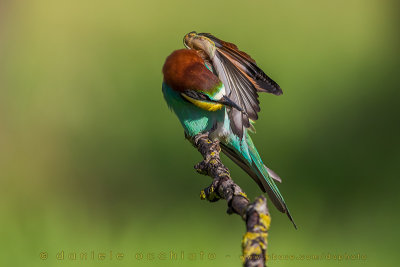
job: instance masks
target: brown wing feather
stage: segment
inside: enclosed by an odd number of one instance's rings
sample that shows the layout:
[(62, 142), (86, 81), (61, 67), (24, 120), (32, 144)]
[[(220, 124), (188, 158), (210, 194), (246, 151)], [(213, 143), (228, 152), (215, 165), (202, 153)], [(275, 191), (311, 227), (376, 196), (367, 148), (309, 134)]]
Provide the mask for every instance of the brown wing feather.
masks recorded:
[(236, 68), (234, 64), (221, 54), (217, 54), (214, 64), (221, 79), (224, 83), (229, 98), (245, 111), (245, 114), (235, 109), (230, 109), (228, 113), (230, 120), (230, 124), (233, 131), (238, 137), (242, 138), (244, 129), (242, 129), (251, 127), (250, 119), (254, 121), (258, 119), (258, 115), (257, 114), (260, 110), (257, 91), (250, 81), (245, 76), (241, 75), (240, 71)]
[(271, 93), (277, 95), (282, 94), (282, 90), (279, 85), (264, 73), (257, 65), (254, 59), (251, 58), (246, 52), (240, 51), (236, 45), (219, 39), (212, 35), (208, 33), (199, 33), (199, 35), (207, 37), (215, 43), (217, 51), (224, 55), (225, 57), (229, 58), (236, 67), (241, 71), (243, 75), (247, 76), (248, 80), (252, 83), (258, 91)]

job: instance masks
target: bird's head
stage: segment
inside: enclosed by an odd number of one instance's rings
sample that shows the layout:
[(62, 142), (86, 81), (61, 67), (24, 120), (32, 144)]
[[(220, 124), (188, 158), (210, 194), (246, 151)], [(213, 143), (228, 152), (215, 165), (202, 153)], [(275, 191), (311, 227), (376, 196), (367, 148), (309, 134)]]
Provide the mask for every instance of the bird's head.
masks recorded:
[(197, 51), (193, 49), (181, 49), (175, 51), (169, 56), (167, 58), (163, 67), (164, 82), (173, 90), (181, 94), (185, 99), (202, 108), (208, 110), (215, 110), (220, 109), (223, 105), (238, 109), (240, 112), (242, 109), (225, 95), (225, 88), (222, 82), (210, 71), (206, 68), (204, 61)]
[(188, 49), (175, 50), (170, 56), (168, 56), (163, 67), (164, 80), (173, 90), (181, 92), (188, 90), (193, 90), (206, 91), (220, 82), (218, 78), (207, 69), (202, 58), (201, 58), (196, 50)]

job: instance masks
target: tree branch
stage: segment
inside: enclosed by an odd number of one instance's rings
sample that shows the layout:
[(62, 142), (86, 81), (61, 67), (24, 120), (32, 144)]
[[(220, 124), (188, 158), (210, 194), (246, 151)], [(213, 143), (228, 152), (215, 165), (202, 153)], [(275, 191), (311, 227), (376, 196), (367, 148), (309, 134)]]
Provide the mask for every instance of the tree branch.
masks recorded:
[(223, 199), (227, 200), (229, 214), (235, 213), (241, 216), (246, 223), (246, 232), (242, 239), (243, 265), (247, 267), (261, 267), (266, 266), (267, 237), (271, 219), (267, 207), (266, 198), (263, 196), (257, 197), (253, 203), (250, 202), (247, 196), (239, 186), (231, 179), (229, 170), (222, 164), (219, 154), (221, 150), (218, 141), (211, 141), (207, 134), (199, 134), (192, 138), (186, 135), (186, 137), (198, 150), (202, 155), (204, 160), (194, 166), (198, 173), (210, 176), (213, 180), (211, 185), (201, 191), (200, 198), (213, 202)]

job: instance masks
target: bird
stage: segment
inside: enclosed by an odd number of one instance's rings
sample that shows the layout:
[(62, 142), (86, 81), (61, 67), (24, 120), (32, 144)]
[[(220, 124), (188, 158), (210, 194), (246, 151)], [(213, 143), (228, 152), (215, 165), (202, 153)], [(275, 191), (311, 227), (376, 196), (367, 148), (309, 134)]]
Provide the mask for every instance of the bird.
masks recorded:
[(213, 140), (218, 140), (223, 153), (246, 172), (268, 196), (279, 211), (286, 214), (297, 230), (297, 227), (286, 204), (284, 199), (274, 181), (281, 182), (281, 178), (264, 164), (249, 134), (255, 132), (255, 122), (260, 111), (259, 93), (265, 92), (280, 96), (283, 92), (279, 85), (264, 73), (258, 66), (255, 60), (232, 43), (221, 40), (209, 33), (199, 33), (192, 31), (184, 36), (183, 41), (185, 48), (173, 51), (166, 59), (162, 69), (163, 76), (162, 91), (168, 107), (175, 113), (184, 129), (185, 134), (190, 137), (205, 133)]

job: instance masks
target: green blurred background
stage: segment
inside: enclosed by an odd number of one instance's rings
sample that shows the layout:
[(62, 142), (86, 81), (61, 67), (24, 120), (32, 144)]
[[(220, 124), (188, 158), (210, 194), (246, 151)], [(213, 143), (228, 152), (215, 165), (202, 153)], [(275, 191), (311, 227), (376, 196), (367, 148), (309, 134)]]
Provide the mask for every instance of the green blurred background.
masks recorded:
[[(260, 67), (282, 86), (285, 95), (278, 97), (265, 94), (260, 96), (262, 110), (254, 140), (265, 162), (283, 178), (280, 188), (299, 227), (296, 232), (287, 218), (270, 205), (272, 220), (268, 250), (270, 255), (305, 257), (297, 260), (271, 259), (269, 266), (326, 266), (347, 265), (390, 266), (395, 264), (398, 247), (399, 159), (399, 55), (398, 4), (394, 1), (371, 0), (329, 1), (188, 1), (52, 1), (37, 0), (33, 1), (1, 1), (0, 9), (0, 266), (154, 266), (240, 266), (240, 241), (245, 229), (240, 217), (226, 215), (226, 202), (211, 204), (199, 199), (199, 191), (210, 183), (210, 178), (195, 173), (193, 167), (202, 157), (184, 138), (183, 131), (177, 119), (168, 109), (161, 92), (162, 64), (171, 51), (181, 48), (183, 35), (193, 30), (212, 33), (224, 40), (233, 42), (256, 59)], [(224, 157), (235, 181), (253, 198), (261, 194), (259, 188), (245, 173)], [(108, 253), (124, 253), (124, 259), (79, 260), (80, 252)], [(364, 260), (311, 260), (308, 256), (359, 255)], [(66, 254), (64, 260), (57, 260), (56, 255), (62, 251)], [(67, 259), (72, 252), (79, 254), (77, 260)], [(170, 252), (177, 253), (179, 260), (170, 260)], [(48, 259), (40, 259), (40, 252), (46, 252)]]

